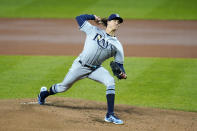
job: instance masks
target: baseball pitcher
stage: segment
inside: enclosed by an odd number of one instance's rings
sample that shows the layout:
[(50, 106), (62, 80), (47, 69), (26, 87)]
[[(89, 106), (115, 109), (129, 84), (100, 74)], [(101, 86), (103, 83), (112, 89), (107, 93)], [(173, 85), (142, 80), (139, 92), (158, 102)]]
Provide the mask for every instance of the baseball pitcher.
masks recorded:
[[(110, 64), (113, 74), (119, 79), (126, 79), (127, 77), (123, 66), (124, 60), (124, 55), (123, 48), (121, 44), (115, 35), (116, 32), (123, 20), (118, 14), (112, 14), (107, 18), (101, 18), (95, 15), (90, 15), (84, 14), (86, 15), (81, 15), (76, 17), (77, 22), (80, 30), (86, 33), (86, 38), (83, 50), (81, 54), (75, 59), (72, 65), (67, 74), (62, 82), (52, 85), (48, 91), (46, 87), (45, 88), (41, 88), (40, 92), (38, 96), (38, 103), (41, 105), (45, 104), (45, 100), (49, 95), (53, 95), (57, 93), (65, 92), (77, 81), (84, 78), (88, 78), (94, 80), (103, 84), (106, 86), (107, 112), (104, 120), (107, 122), (111, 122), (115, 124), (123, 124), (123, 121), (116, 117), (114, 113), (115, 88), (114, 79), (106, 69), (102, 66), (102, 62), (111, 57), (114, 57), (114, 62), (113, 60)], [(97, 24), (101, 24), (107, 28), (104, 30), (92, 25), (87, 21), (94, 20)]]

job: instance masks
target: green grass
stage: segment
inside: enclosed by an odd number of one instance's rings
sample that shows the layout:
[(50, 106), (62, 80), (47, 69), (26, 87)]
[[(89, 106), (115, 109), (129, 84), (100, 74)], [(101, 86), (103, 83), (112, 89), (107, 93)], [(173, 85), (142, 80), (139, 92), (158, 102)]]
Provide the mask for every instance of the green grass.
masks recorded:
[(111, 0), (95, 0), (97, 1), (91, 0), (72, 0), (74, 1), (66, 0), (56, 0), (58, 1), (52, 0), (0, 0), (0, 17), (13, 18), (73, 18), (78, 15), (83, 13), (92, 14), (96, 14), (100, 16), (105, 17), (114, 12), (119, 13), (123, 18), (136, 19), (155, 19), (186, 20), (197, 20), (197, 1), (195, 0), (137, 0), (115, 0), (117, 1)]
[[(196, 89), (197, 81), (197, 59), (183, 59), (161, 58), (125, 58), (125, 68), (129, 79), (118, 81), (116, 78), (116, 103), (140, 106), (182, 110), (191, 111), (197, 111), (197, 94), (196, 96), (197, 88)], [(36, 98), (41, 86), (46, 86), (48, 87), (55, 83), (62, 81), (66, 73), (70, 67), (75, 57), (57, 56), (0, 56), (0, 98), (3, 99), (26, 98)], [(100, 101), (105, 101), (105, 86), (89, 79), (83, 79), (74, 84), (73, 87), (66, 92), (57, 94), (56, 96), (60, 96)], [(111, 72), (109, 65), (109, 60), (102, 65)]]

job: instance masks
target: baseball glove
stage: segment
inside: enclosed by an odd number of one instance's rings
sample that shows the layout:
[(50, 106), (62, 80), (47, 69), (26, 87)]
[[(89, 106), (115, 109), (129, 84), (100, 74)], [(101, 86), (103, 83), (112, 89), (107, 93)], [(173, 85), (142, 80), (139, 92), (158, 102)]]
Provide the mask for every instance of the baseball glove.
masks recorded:
[(119, 79), (126, 79), (127, 78), (126, 75), (119, 66), (116, 62), (112, 61), (110, 62), (110, 66), (114, 75), (115, 76)]

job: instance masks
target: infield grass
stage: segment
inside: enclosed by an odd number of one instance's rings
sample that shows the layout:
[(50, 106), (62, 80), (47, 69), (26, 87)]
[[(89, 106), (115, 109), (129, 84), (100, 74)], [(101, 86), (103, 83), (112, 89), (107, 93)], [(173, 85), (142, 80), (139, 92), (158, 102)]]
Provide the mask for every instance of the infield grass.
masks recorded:
[[(131, 58), (127, 57), (125, 60), (125, 68), (129, 79), (118, 81), (116, 78), (116, 103), (147, 107), (152, 107), (190, 111), (197, 111), (197, 94), (196, 96), (197, 88), (196, 89), (197, 81), (197, 59), (151, 58)], [(63, 81), (65, 75), (75, 58), (74, 57), (60, 56), (0, 56), (0, 98), (3, 99), (26, 98), (36, 98), (41, 86), (46, 86), (48, 87), (55, 83)], [(105, 86), (89, 79), (83, 79), (74, 84), (73, 87), (64, 93), (57, 94), (56, 96), (70, 97), (75, 98), (92, 100), (99, 101), (106, 101), (105, 96)], [(109, 60), (102, 65), (111, 72), (109, 65)]]
[(196, 9), (197, 1), (195, 0), (138, 0), (95, 0), (97, 1), (91, 0), (52, 0), (0, 0), (0, 17), (7, 18), (73, 18), (78, 15), (86, 13), (87, 14), (95, 14), (104, 17), (108, 17), (112, 13), (119, 13), (123, 18), (130, 19), (146, 19), (179, 20), (197, 20), (197, 7)]

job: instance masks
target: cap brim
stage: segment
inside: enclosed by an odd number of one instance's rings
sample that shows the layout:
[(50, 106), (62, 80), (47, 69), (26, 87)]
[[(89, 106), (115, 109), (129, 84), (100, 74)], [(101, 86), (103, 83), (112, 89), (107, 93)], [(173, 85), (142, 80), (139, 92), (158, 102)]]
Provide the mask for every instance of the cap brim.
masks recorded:
[(119, 20), (120, 23), (123, 23), (123, 19), (120, 17), (116, 17), (113, 19), (118, 20)]

